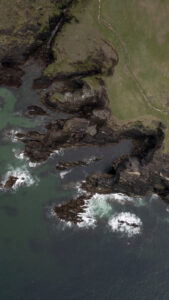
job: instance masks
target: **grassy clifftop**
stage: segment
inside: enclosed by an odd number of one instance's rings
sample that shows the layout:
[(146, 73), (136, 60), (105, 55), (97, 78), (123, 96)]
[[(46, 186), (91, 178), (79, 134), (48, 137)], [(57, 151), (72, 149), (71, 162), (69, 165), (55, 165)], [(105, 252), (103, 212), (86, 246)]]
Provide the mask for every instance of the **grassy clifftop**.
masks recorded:
[(85, 0), (80, 1), (76, 1), (69, 13), (72, 18), (70, 23), (66, 24), (65, 25), (57, 36), (53, 45), (53, 49), (55, 60), (45, 71), (45, 74), (51, 75), (55, 75), (59, 72), (63, 72), (67, 73), (72, 72), (78, 72), (92, 70), (98, 70), (102, 72), (102, 73), (106, 73), (109, 68), (112, 64), (112, 59), (117, 60), (117, 55), (113, 48), (111, 44), (109, 45), (104, 38), (101, 31), (99, 30), (98, 17), (98, 1), (94, 0), (93, 1)]
[(111, 0), (101, 1), (101, 17), (100, 22), (102, 25), (103, 35), (113, 44), (119, 55), (119, 63), (113, 78), (106, 78), (107, 88), (111, 102), (112, 111), (118, 118), (124, 121), (140, 119), (146, 124), (156, 118), (162, 121), (166, 127), (165, 150), (169, 150), (169, 68), (169, 31), (168, 22), (169, 8), (168, 1), (154, 0), (133, 1)]

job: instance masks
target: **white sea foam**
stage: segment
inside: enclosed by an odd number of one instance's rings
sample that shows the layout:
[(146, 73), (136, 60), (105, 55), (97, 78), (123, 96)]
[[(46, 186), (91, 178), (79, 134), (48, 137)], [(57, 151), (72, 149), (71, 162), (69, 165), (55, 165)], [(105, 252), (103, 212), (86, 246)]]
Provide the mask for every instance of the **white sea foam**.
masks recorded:
[[(142, 198), (138, 197), (130, 197), (126, 195), (121, 193), (101, 194), (96, 193), (91, 198), (89, 193), (82, 189), (82, 182), (78, 182), (76, 185), (76, 198), (83, 195), (87, 198), (84, 201), (83, 212), (79, 213), (78, 216), (81, 220), (81, 222), (78, 222), (77, 225), (80, 228), (95, 228), (98, 224), (99, 220), (104, 220), (105, 224), (109, 223), (113, 230), (125, 233), (129, 236), (140, 233), (142, 224), (141, 220), (133, 214), (127, 213), (122, 213), (118, 215), (114, 215), (114, 210), (113, 203), (119, 203), (120, 205), (124, 205), (128, 203), (132, 203), (132, 205), (137, 206), (144, 205)], [(64, 177), (67, 172), (62, 172)], [(118, 222), (118, 216), (120, 221), (122, 223)], [(70, 226), (70, 221), (68, 225), (66, 226)], [(126, 223), (122, 222), (126, 220)]]
[(96, 161), (96, 156), (91, 156), (90, 158), (86, 159), (84, 159), (84, 162), (87, 164), (89, 164)]
[[(55, 220), (53, 221), (58, 221), (58, 219), (54, 210), (53, 206), (49, 207), (48, 206), (47, 213), (48, 218)], [(66, 227), (72, 227), (73, 225), (73, 223), (69, 221), (67, 222), (64, 220), (60, 220), (62, 227), (62, 229), (66, 229)]]
[(89, 228), (94, 228), (98, 225), (97, 224), (98, 219), (107, 218), (112, 212), (112, 208), (110, 204), (108, 203), (106, 198), (102, 195), (100, 196), (102, 197), (98, 197), (98, 193), (97, 195), (95, 195), (90, 199), (85, 200), (84, 208), (84, 212), (78, 214), (78, 215), (82, 220), (82, 222), (79, 222), (77, 225), (82, 228), (82, 227)]
[(28, 161), (28, 164), (30, 168), (34, 168), (41, 165), (43, 163), (37, 163), (29, 161), (28, 157), (25, 156), (24, 152), (14, 148), (12, 150), (14, 154), (14, 155), (17, 159), (22, 160)]
[(121, 212), (123, 213), (116, 214), (109, 219), (108, 224), (114, 232), (119, 232), (128, 236), (129, 237), (140, 234), (142, 229), (142, 223), (141, 219), (134, 214), (133, 214), (129, 212)]
[(81, 181), (83, 182), (77, 182), (75, 187), (76, 189), (76, 197), (78, 197), (85, 194), (87, 197), (88, 193), (83, 189), (82, 188), (82, 183), (86, 181)]
[[(82, 221), (77, 224), (80, 228), (94, 228), (98, 225), (97, 224), (98, 219), (101, 219), (110, 216), (112, 209), (111, 205), (108, 203), (107, 198), (108, 200), (108, 195), (104, 195), (96, 194), (90, 198), (85, 200), (84, 209), (84, 211), (83, 212), (78, 214)], [(79, 195), (83, 195), (85, 191), (82, 189), (81, 188), (79, 183), (78, 188)]]
[(43, 164), (42, 163), (38, 163), (29, 161), (29, 163), (28, 163), (30, 168), (34, 168), (39, 166)]
[(60, 175), (61, 179), (62, 179), (73, 170), (66, 170), (68, 171), (64, 171), (60, 172)]
[(158, 194), (155, 194), (155, 193), (151, 195), (149, 199), (150, 202), (154, 202), (154, 200), (158, 200), (159, 198)]
[(79, 213), (78, 215), (81, 219), (82, 221), (77, 223), (77, 226), (80, 228), (92, 228), (94, 229), (97, 225), (96, 226), (97, 221), (93, 213), (92, 206), (90, 204), (89, 200), (86, 200), (85, 203), (84, 208), (85, 206), (84, 211), (83, 213)]
[(13, 143), (16, 143), (18, 140), (17, 135), (18, 131), (13, 129), (9, 132), (9, 135)]
[(16, 134), (20, 132), (14, 129), (13, 129), (11, 130), (10, 131), (8, 134), (12, 142), (15, 143), (19, 140), (18, 139), (16, 135), (18, 135)]
[(133, 197), (126, 195), (122, 193), (114, 193), (110, 194), (110, 200), (115, 201), (123, 205), (125, 205), (127, 203), (132, 203), (136, 206), (144, 206), (145, 204), (144, 200), (142, 199), (144, 198), (138, 197)]
[(26, 159), (26, 158), (23, 151), (21, 151), (17, 149), (13, 148), (12, 151), (13, 152), (15, 157), (20, 160), (22, 160)]
[[(94, 228), (97, 226), (97, 222), (102, 219), (109, 219), (111, 215), (112, 215), (114, 210), (113, 206), (113, 202), (117, 202), (122, 205), (123, 205), (129, 202), (132, 203), (137, 206), (137, 202), (135, 198), (130, 197), (124, 194), (119, 193), (105, 194), (101, 194), (95, 193), (92, 197), (85, 200), (84, 211), (78, 215), (82, 220), (82, 222), (79, 222), (77, 225), (82, 228), (82, 227), (89, 228), (89, 227)], [(80, 183), (78, 183), (76, 187), (79, 196), (85, 194), (85, 192), (81, 187)], [(142, 198), (137, 198), (138, 201), (141, 202)], [(134, 227), (135, 231), (139, 229)]]
[[(117, 202), (122, 205), (124, 205), (128, 203), (132, 203), (136, 206), (141, 205), (143, 205), (143, 199), (140, 197), (131, 197), (121, 193), (117, 193), (103, 194), (95, 193), (90, 200), (91, 201), (100, 201), (100, 200), (108, 202)], [(84, 194), (85, 192), (81, 187), (79, 183), (77, 186), (77, 191)]]
[(14, 168), (10, 166), (9, 169), (5, 175), (2, 181), (2, 182), (3, 187), (11, 175), (18, 178), (15, 183), (12, 187), (13, 190), (15, 190), (19, 187), (24, 185), (28, 187), (29, 187), (34, 184), (38, 182), (38, 180), (36, 177), (35, 180), (25, 166), (18, 168), (14, 169)]
[(56, 156), (54, 155), (63, 156), (64, 154), (64, 149), (60, 148), (62, 149), (56, 150), (54, 150), (50, 155), (51, 158), (54, 158)]

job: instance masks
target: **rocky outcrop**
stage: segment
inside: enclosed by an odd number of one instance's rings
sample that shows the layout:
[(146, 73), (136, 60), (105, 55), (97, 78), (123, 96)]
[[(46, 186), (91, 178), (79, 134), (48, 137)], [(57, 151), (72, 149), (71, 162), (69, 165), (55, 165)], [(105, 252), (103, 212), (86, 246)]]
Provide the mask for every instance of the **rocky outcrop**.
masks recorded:
[[(54, 209), (58, 217), (63, 220), (68, 220), (74, 223), (82, 222), (79, 218), (79, 212), (84, 212), (84, 204), (86, 199), (90, 201), (91, 197), (96, 193), (100, 194), (117, 193), (126, 194), (133, 197), (138, 196), (143, 197), (146, 195), (155, 193), (169, 204), (169, 167), (166, 165), (169, 158), (167, 155), (162, 155), (158, 149), (160, 148), (164, 136), (160, 123), (156, 130), (147, 131), (143, 128), (134, 128), (128, 132), (123, 131), (123, 135), (130, 136), (135, 144), (135, 150), (129, 155), (121, 156), (115, 160), (107, 171), (107, 173), (96, 173), (89, 176), (86, 179), (82, 184), (82, 189), (87, 192), (82, 198), (84, 202), (76, 202), (78, 199), (73, 200), (63, 206), (64, 209), (60, 208), (63, 213), (59, 214), (56, 206)], [(73, 222), (69, 213), (69, 203), (71, 203), (71, 215), (73, 212)], [(75, 208), (78, 204), (78, 210)]]
[(18, 179), (18, 177), (12, 176), (10, 176), (6, 182), (4, 186), (5, 189), (9, 189), (12, 188)]
[(104, 122), (106, 119), (110, 119), (111, 115), (110, 110), (108, 106), (108, 98), (105, 91), (104, 87), (101, 87), (97, 90), (92, 89), (89, 87), (78, 88), (76, 91), (72, 92), (71, 89), (71, 82), (70, 85), (70, 90), (68, 91), (69, 87), (69, 83), (67, 81), (67, 92), (59, 93), (58, 91), (56, 94), (56, 89), (49, 91), (45, 92), (42, 96), (42, 103), (50, 109), (57, 111), (64, 111), (64, 112), (77, 114), (90, 116), (93, 112), (93, 119)]
[(111, 193), (112, 191), (115, 180), (115, 179), (111, 174), (95, 173), (88, 177), (87, 177), (85, 182), (83, 183), (82, 188), (88, 192), (89, 192), (92, 194), (98, 193), (102, 194), (107, 193)]
[(30, 115), (41, 115), (42, 116), (47, 114), (47, 112), (43, 109), (41, 107), (34, 105), (29, 106), (27, 108), (29, 116)]
[(73, 200), (68, 203), (58, 206), (55, 207), (54, 210), (57, 215), (60, 219), (64, 221), (69, 222), (76, 224), (82, 221), (81, 217), (78, 215), (81, 213), (83, 213), (85, 207), (84, 206), (85, 204), (84, 197), (82, 196), (77, 199)]
[(84, 161), (78, 161), (66, 162), (60, 163), (56, 165), (56, 170), (66, 170), (70, 168), (73, 168), (79, 166), (85, 166), (93, 162), (100, 160), (99, 158), (92, 158), (94, 159), (90, 159), (89, 161), (82, 160)]

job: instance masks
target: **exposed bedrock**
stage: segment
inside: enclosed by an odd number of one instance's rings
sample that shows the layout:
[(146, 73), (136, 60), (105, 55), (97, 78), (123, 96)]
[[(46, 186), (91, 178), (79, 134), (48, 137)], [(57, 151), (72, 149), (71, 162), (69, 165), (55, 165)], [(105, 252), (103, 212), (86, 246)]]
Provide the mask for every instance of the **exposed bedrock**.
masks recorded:
[(69, 113), (73, 113), (77, 115), (86, 117), (91, 119), (94, 123), (98, 123), (102, 124), (106, 122), (111, 119), (111, 111), (109, 108), (109, 103), (107, 95), (104, 87), (100, 86), (100, 89), (96, 90), (86, 87), (80, 90), (77, 89), (75, 92), (68, 92), (61, 94), (56, 93), (52, 95), (48, 93), (42, 97), (42, 101), (45, 106), (50, 109), (56, 111), (61, 111)]
[(80, 222), (81, 222), (81, 217), (78, 215), (84, 211), (84, 207), (85, 203), (84, 198), (85, 200), (84, 196), (82, 196), (77, 199), (73, 200), (65, 204), (58, 206), (55, 207), (54, 210), (58, 217), (62, 220), (76, 224)]

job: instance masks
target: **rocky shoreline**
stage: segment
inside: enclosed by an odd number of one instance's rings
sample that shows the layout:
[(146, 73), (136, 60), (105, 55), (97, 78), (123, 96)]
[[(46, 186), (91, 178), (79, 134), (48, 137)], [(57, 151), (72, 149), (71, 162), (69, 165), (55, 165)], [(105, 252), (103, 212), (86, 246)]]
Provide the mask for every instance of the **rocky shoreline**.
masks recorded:
[[(131, 196), (139, 195), (143, 196), (149, 193), (156, 193), (166, 201), (169, 201), (169, 172), (168, 155), (163, 154), (161, 149), (164, 138), (164, 127), (160, 122), (156, 122), (153, 128), (146, 128), (140, 123), (121, 125), (114, 118), (109, 104), (109, 100), (104, 81), (104, 75), (108, 76), (112, 76), (118, 63), (118, 56), (113, 47), (105, 42), (103, 42), (104, 48), (94, 51), (88, 59), (88, 67), (84, 61), (79, 61), (75, 66), (75, 70), (64, 72), (59, 71), (53, 76), (47, 76), (43, 71), (40, 78), (35, 79), (33, 83), (33, 87), (40, 95), (44, 109), (36, 105), (27, 107), (29, 115), (47, 115), (50, 110), (53, 112), (63, 112), (69, 114), (66, 119), (53, 120), (49, 121), (48, 125), (44, 125), (43, 133), (35, 131), (30, 131), (21, 134), (17, 134), (17, 138), (21, 140), (25, 146), (24, 155), (29, 158), (31, 162), (37, 163), (46, 161), (53, 152), (57, 150), (76, 146), (81, 147), (87, 145), (114, 145), (125, 139), (130, 139), (134, 145), (134, 149), (129, 155), (120, 157), (112, 163), (106, 173), (97, 173), (88, 177), (81, 187), (92, 196), (96, 193), (124, 193)], [(33, 43), (24, 49), (23, 54), (24, 60), (13, 57), (12, 54), (6, 55), (1, 59), (0, 70), (0, 84), (3, 85), (19, 87), (22, 82), (22, 77), (24, 73), (24, 64), (31, 62), (34, 58), (34, 63), (39, 62), (45, 67), (53, 61), (57, 61), (52, 50), (53, 42), (60, 31), (64, 28), (64, 24), (70, 22), (73, 16), (69, 14), (69, 10), (75, 1), (70, 1), (66, 0), (60, 10), (60, 14), (49, 20), (49, 29), (36, 36)], [(86, 194), (65, 204), (55, 207), (54, 211), (61, 220), (69, 221), (73, 223), (82, 222), (78, 214), (84, 211)], [(87, 164), (83, 161), (75, 161), (55, 166), (59, 170), (64, 170), (68, 168)], [(5, 186), (9, 188), (14, 184), (17, 178), (9, 178)], [(91, 85), (90, 80), (96, 83)]]

